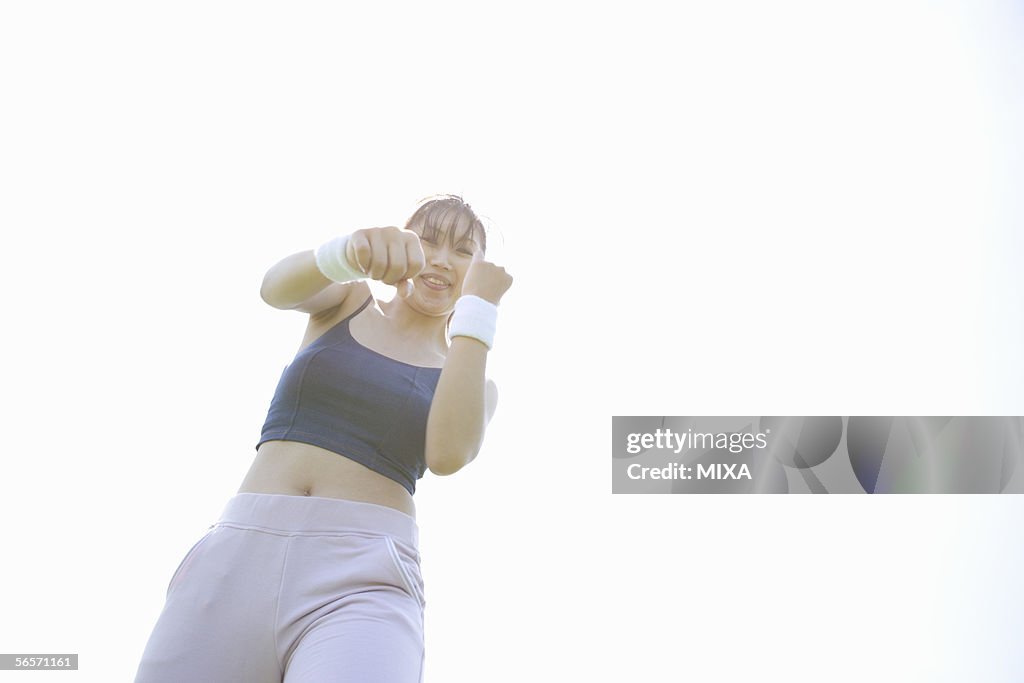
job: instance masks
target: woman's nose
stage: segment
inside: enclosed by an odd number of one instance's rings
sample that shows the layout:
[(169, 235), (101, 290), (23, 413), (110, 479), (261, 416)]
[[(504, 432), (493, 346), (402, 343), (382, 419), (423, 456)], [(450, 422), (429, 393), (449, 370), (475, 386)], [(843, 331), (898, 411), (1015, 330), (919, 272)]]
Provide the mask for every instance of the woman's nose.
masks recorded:
[(439, 266), (448, 267), (449, 261), (448, 246), (445, 245), (434, 248), (431, 252), (430, 257), (430, 263), (435, 266)]

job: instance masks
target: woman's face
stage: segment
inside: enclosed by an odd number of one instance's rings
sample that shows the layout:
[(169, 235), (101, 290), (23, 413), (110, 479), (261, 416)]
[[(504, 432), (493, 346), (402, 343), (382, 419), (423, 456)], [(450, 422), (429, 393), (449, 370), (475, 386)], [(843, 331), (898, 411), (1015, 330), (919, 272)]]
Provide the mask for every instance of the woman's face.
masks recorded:
[(475, 235), (467, 235), (455, 241), (449, 233), (445, 231), (418, 226), (411, 229), (419, 235), (425, 258), (425, 266), (423, 271), (413, 279), (413, 289), (406, 301), (417, 306), (422, 312), (432, 314), (447, 314), (453, 309), (456, 301), (461, 294), (463, 281), (475, 253), (481, 249), (480, 243)]

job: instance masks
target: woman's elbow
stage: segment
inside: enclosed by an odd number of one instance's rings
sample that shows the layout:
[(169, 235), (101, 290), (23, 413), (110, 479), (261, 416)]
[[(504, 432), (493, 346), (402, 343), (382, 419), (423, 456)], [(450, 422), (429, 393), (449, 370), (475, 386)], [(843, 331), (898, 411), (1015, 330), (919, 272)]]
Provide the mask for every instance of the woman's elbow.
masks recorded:
[(260, 291), (260, 296), (263, 302), (274, 308), (282, 310), (288, 307), (281, 300), (278, 294), (276, 284), (270, 271), (265, 276), (261, 284)]
[(429, 453), (426, 460), (428, 469), (434, 474), (440, 476), (449, 476), (457, 472), (464, 467), (475, 458), (476, 453), (459, 454), (448, 452), (441, 455), (431, 456)]

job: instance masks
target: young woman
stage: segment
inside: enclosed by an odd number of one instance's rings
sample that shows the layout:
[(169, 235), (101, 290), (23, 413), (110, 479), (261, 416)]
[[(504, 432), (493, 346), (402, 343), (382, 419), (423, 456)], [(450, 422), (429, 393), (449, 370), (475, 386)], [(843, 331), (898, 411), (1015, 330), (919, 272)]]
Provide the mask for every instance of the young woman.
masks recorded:
[[(485, 378), (486, 358), (493, 341), (498, 303), (513, 281), (503, 268), (485, 260), (486, 238), (482, 223), (462, 198), (447, 194), (422, 203), (404, 227), (365, 228), (284, 259), (267, 271), (260, 294), (270, 306), (309, 313), (308, 326), (297, 355), (282, 374), (270, 406), (251, 469), (217, 521), (184, 557), (168, 584), (166, 601), (142, 656), (135, 683), (282, 683), (351, 681), (362, 683), (416, 683), (422, 680), (424, 594), (413, 500), (416, 482), (426, 472), (451, 475), (475, 458), (498, 399), (494, 383)], [(368, 277), (396, 286), (395, 298), (376, 301), (365, 281)]]

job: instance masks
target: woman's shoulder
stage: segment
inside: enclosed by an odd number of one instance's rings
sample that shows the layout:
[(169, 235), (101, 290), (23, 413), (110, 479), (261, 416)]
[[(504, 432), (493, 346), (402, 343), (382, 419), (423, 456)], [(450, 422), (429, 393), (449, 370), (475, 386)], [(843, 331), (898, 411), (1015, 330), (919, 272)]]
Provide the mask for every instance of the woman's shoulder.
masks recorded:
[(353, 317), (364, 308), (372, 302), (373, 294), (366, 282), (360, 281), (348, 290), (344, 298), (336, 304), (330, 307), (309, 315), (306, 330), (300, 347), (300, 351), (306, 347), (335, 326)]
[(344, 297), (339, 302), (332, 306), (309, 316), (311, 321), (321, 322), (330, 326), (354, 315), (370, 303), (373, 297), (372, 291), (366, 281), (358, 281), (351, 284)]

